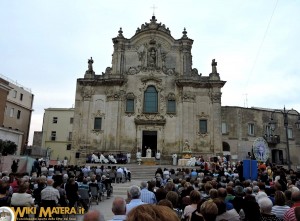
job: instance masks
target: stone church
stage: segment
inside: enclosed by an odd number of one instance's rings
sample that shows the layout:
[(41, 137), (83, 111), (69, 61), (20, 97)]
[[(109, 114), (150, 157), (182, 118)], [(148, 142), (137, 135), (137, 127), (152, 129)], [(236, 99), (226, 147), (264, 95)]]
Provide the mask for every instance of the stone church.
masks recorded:
[(125, 38), (120, 28), (118, 36), (112, 39), (114, 48), (111, 67), (107, 67), (104, 73), (97, 75), (93, 69), (93, 59), (88, 59), (88, 69), (82, 78), (77, 79), (73, 133), (73, 147), (77, 152), (77, 163), (83, 162), (87, 154), (95, 152), (106, 153), (129, 152), (134, 156), (138, 150), (145, 156), (147, 147), (152, 150), (152, 157), (157, 152), (161, 153), (162, 160), (170, 159), (172, 154), (176, 153), (180, 157), (185, 148), (198, 155), (211, 156), (222, 152), (221, 113), (221, 89), (226, 82), (222, 81), (217, 70), (217, 63), (214, 58), (211, 63), (212, 71), (206, 76), (202, 76), (193, 65), (192, 57), (192, 50), (193, 40), (188, 37), (185, 28), (181, 38), (175, 39), (168, 28), (163, 24), (157, 22), (153, 15), (149, 23), (142, 24), (131, 38)]

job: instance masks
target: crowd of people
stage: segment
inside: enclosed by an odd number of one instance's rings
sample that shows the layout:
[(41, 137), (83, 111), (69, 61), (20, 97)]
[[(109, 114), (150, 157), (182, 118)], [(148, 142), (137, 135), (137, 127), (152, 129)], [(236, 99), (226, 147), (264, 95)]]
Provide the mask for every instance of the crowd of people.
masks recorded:
[[(258, 178), (255, 180), (245, 180), (240, 170), (244, 166), (240, 163), (236, 163), (235, 168), (230, 167), (224, 170), (219, 164), (215, 164), (213, 167), (207, 168), (203, 165), (192, 168), (178, 168), (176, 169), (158, 168), (153, 175), (153, 179), (146, 182), (141, 182), (140, 186), (131, 186), (128, 191), (128, 197), (125, 199), (119, 197), (115, 198), (112, 206), (112, 210), (115, 215), (112, 220), (123, 220), (132, 221), (145, 220), (192, 221), (200, 220), (209, 221), (222, 221), (227, 220), (238, 221), (242, 220), (247, 221), (258, 221), (262, 220), (279, 221), (279, 220), (290, 221), (300, 220), (300, 174), (291, 170), (287, 170), (280, 166), (272, 165), (267, 165), (263, 163), (258, 164)], [(84, 221), (89, 220), (89, 216), (95, 214), (94, 210), (85, 215)], [(97, 211), (99, 219), (97, 220), (102, 220), (101, 211)]]
[[(280, 220), (289, 221), (300, 220), (300, 174), (292, 170), (287, 170), (280, 166), (262, 163), (258, 164), (258, 178), (254, 180), (246, 180), (243, 176), (243, 163), (234, 164), (229, 162), (215, 163), (208, 163), (200, 160), (198, 166), (186, 168), (158, 168), (154, 171), (152, 179), (141, 182), (139, 186), (132, 185), (128, 190), (127, 198), (115, 197), (112, 204), (113, 220), (125, 220), (129, 221), (138, 220), (152, 221), (153, 220), (186, 221), (203, 220), (207, 221), (236, 220), (254, 221), (261, 220)], [(91, 220), (104, 220), (101, 211), (89, 210), (88, 202), (81, 198), (79, 189), (84, 189), (90, 192), (90, 188), (94, 186), (99, 192), (104, 190), (107, 198), (111, 197), (112, 190), (112, 183), (123, 183), (131, 180), (131, 172), (126, 167), (113, 165), (79, 166), (46, 166), (45, 162), (41, 162), (37, 159), (33, 165), (31, 174), (8, 173), (4, 171), (0, 173), (0, 206), (25, 207), (29, 206), (46, 207), (64, 206), (69, 207), (76, 207), (79, 203), (85, 210), (84, 221)]]

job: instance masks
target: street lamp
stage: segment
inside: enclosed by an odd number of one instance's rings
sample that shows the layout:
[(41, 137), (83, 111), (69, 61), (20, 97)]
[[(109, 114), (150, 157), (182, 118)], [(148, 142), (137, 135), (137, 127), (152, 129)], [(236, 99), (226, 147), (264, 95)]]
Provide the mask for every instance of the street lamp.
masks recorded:
[(284, 120), (284, 124), (286, 136), (286, 140), (287, 158), (288, 167), (289, 171), (291, 169), (290, 154), (289, 145), (288, 128), (288, 114), (292, 111), (297, 113), (298, 115), (298, 119), (296, 123), (295, 123), (299, 129), (300, 123), (300, 116), (299, 112), (293, 109), (286, 111), (285, 106), (282, 112), (282, 110), (274, 110), (271, 114), (271, 119), (269, 123), (270, 126), (272, 130), (276, 130), (275, 129), (277, 123), (274, 119), (273, 116), (275, 112), (280, 112), (283, 116)]

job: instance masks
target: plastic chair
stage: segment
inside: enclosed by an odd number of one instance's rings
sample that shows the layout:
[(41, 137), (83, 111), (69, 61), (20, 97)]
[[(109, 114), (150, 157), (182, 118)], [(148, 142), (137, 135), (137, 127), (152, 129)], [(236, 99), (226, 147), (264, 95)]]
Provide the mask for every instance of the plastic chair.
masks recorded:
[(100, 200), (101, 202), (101, 196), (99, 191), (98, 191), (96, 186), (90, 186), (91, 194), (91, 203), (90, 201), (91, 205), (94, 200), (98, 206), (99, 202)]

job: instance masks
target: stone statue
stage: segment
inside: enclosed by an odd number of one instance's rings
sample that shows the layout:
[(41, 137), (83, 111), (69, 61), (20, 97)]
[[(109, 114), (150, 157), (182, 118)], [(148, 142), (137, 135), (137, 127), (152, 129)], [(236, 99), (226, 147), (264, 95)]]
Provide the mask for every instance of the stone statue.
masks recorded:
[(88, 60), (88, 71), (92, 72), (93, 70), (93, 62), (94, 62), (91, 56), (91, 59)]
[(146, 151), (146, 158), (151, 158), (152, 154), (152, 151), (149, 146)]
[(213, 59), (211, 64), (212, 66), (212, 73), (217, 73), (217, 61), (216, 63), (215, 59)]

